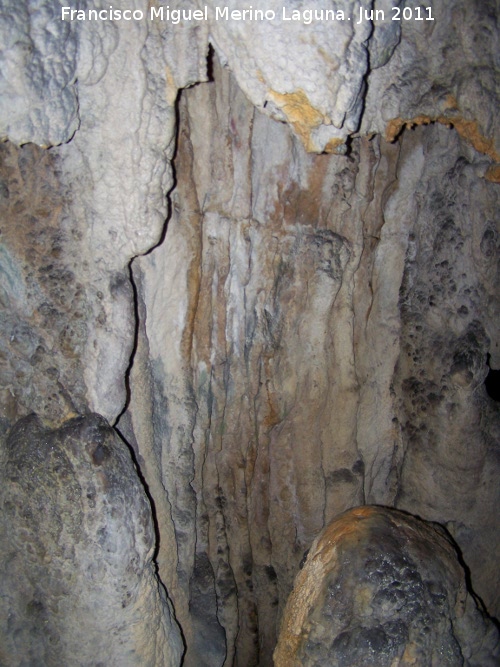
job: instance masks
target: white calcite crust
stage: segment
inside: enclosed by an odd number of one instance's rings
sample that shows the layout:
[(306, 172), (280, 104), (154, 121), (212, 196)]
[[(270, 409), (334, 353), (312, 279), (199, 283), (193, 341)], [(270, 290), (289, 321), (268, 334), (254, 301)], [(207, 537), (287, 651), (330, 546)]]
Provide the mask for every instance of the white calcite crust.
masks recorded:
[[(212, 9), (211, 38), (219, 56), (228, 63), (243, 90), (258, 108), (278, 119), (290, 121), (303, 140), (308, 150), (319, 152), (343, 145), (349, 134), (358, 130), (363, 106), (364, 79), (368, 70), (368, 57), (367, 44), (372, 28), (370, 21), (359, 23), (357, 11), (358, 3), (351, 1), (327, 3), (331, 14), (326, 14), (325, 3), (318, 0), (289, 4), (276, 0), (253, 3), (254, 8), (274, 12), (274, 20), (261, 20), (250, 18), (244, 21), (225, 20), (224, 15), (216, 21), (218, 3), (211, 0), (208, 4)], [(241, 2), (231, 0), (223, 5), (231, 11), (241, 9)]]
[(76, 80), (78, 41), (76, 32), (69, 24), (60, 21), (60, 8), (63, 3), (57, 0), (19, 2), (15, 0), (4, 0), (0, 9), (0, 139), (8, 138), (15, 143), (33, 142), (48, 146), (69, 141), (79, 125), (78, 104)]
[[(251, 7), (269, 13), (262, 21), (243, 12), (242, 0), (172, 0), (79, 0), (75, 16), (58, 17), (68, 0), (2, 0), (0, 14), (0, 290), (0, 432), (9, 431), (16, 452), (15, 424), (33, 424), (22, 461), (12, 454), (12, 498), (38, 498), (29, 479), (30, 439), (41, 442), (37, 494), (66, 488), (41, 444), (58, 439), (75, 417), (97, 412), (118, 428), (132, 448), (154, 506), (157, 534), (155, 559), (186, 641), (185, 667), (270, 664), (278, 622), (305, 549), (335, 514), (363, 502), (396, 507), (445, 524), (461, 548), (475, 587), (492, 613), (499, 615), (498, 447), (500, 414), (484, 383), (489, 367), (500, 368), (498, 269), (498, 183), (500, 175), (497, 0), (425, 2), (427, 16), (418, 21), (416, 1), (374, 0), (361, 5), (350, 0), (329, 1), (334, 18), (312, 16), (327, 2), (255, 0)], [(153, 591), (153, 524), (149, 524), (147, 551), (141, 551), (151, 597), (138, 595), (135, 619), (161, 603)], [(142, 533), (133, 507), (109, 524), (131, 542)], [(139, 479), (130, 459), (119, 473), (118, 507)], [(75, 453), (74, 464), (82, 480), (101, 479), (102, 469)], [(87, 539), (76, 569), (82, 591), (92, 583), (83, 572), (94, 555)], [(36, 597), (20, 596), (18, 623), (24, 630), (23, 609), (42, 610)], [(35, 582), (37, 570), (24, 569), (19, 546), (17, 577)], [(80, 615), (68, 612), (62, 634), (80, 628)], [(43, 576), (50, 592), (52, 567), (41, 555)], [(5, 522), (2, 543), (8, 568), (10, 528)], [(114, 615), (116, 579), (105, 576)], [(23, 460), (26, 466), (21, 497), (16, 476)], [(8, 606), (0, 607), (0, 625), (8, 630)], [(177, 639), (171, 663), (180, 662), (181, 644)], [(142, 664), (162, 664), (161, 650)], [(126, 9), (142, 19), (117, 19)], [(202, 14), (178, 21), (180, 10)], [(49, 511), (41, 527), (56, 528)], [(67, 505), (55, 498), (53, 516)], [(129, 664), (117, 648), (119, 667)], [(144, 496), (136, 505), (149, 512)], [(4, 516), (13, 510), (7, 495)], [(100, 485), (99, 503), (108, 496)]]

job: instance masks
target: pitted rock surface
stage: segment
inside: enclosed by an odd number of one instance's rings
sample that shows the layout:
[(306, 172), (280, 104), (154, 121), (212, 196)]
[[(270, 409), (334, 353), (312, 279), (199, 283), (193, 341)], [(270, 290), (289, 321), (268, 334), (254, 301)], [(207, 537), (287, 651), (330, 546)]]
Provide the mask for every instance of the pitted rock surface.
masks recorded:
[(155, 538), (150, 506), (126, 447), (102, 418), (91, 415), (69, 421), (59, 430), (46, 430), (35, 416), (26, 417), (2, 438), (0, 452), (0, 664), (6, 667), (26, 665), (61, 666), (151, 667), (179, 665), (183, 648), (179, 633), (164, 592), (155, 576), (152, 560)]
[(330, 523), (312, 545), (303, 568), (298, 574), (284, 613), (278, 644), (274, 656), (276, 667), (401, 667), (409, 665), (455, 667), (495, 667), (500, 661), (500, 635), (495, 625), (481, 611), (466, 586), (466, 577), (454, 545), (443, 529), (401, 512), (382, 507), (364, 506), (346, 512)]
[[(372, 0), (365, 9), (375, 18), (356, 25), (360, 4), (351, 0), (329, 0), (335, 21), (308, 21), (304, 10), (326, 9), (320, 0), (294, 0), (286, 5), (302, 15), (299, 21), (283, 21), (278, 0), (265, 1), (280, 14), (275, 22), (213, 21), (60, 21), (63, 0), (2, 0), (0, 15), (0, 139), (0, 229), (0, 425), (6, 428), (33, 412), (52, 429), (79, 414), (98, 412), (119, 429), (133, 448), (154, 504), (159, 537), (156, 559), (187, 643), (184, 667), (270, 667), (280, 618), (305, 549), (330, 518), (363, 502), (395, 506), (443, 524), (460, 546), (475, 589), (492, 614), (500, 614), (500, 485), (500, 409), (484, 377), (500, 368), (498, 264), (499, 251), (498, 0), (455, 0), (430, 4), (432, 17), (418, 22), (416, 0)], [(203, 0), (113, 0), (114, 10), (189, 9), (206, 6)], [(79, 10), (109, 9), (106, 0), (78, 0)], [(241, 10), (240, 0), (228, 0), (228, 10)], [(391, 21), (395, 9), (404, 20)]]

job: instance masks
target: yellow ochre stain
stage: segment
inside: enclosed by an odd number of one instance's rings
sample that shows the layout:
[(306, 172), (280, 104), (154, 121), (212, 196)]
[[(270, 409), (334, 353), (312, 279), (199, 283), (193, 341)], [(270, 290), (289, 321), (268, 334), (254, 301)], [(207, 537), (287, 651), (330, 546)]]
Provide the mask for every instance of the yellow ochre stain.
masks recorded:
[(305, 93), (300, 89), (292, 93), (279, 93), (270, 89), (269, 95), (276, 105), (281, 108), (286, 115), (290, 123), (299, 123), (307, 126), (311, 128), (315, 128), (322, 124), (326, 120), (323, 114), (313, 107), (309, 101)]
[(311, 105), (304, 91), (300, 89), (291, 93), (281, 93), (271, 90), (269, 92), (270, 99), (281, 109), (299, 137), (301, 138), (307, 151), (314, 151), (313, 143), (311, 140), (311, 132), (323, 123), (329, 124), (329, 120), (319, 111)]
[(497, 165), (492, 165), (487, 171), (485, 175), (485, 178), (495, 183), (500, 183), (500, 164), (495, 164)]
[[(494, 139), (485, 137), (480, 131), (477, 120), (467, 120), (460, 116), (449, 116), (441, 115), (433, 117), (428, 115), (421, 114), (409, 119), (398, 117), (389, 121), (386, 126), (385, 137), (387, 141), (391, 142), (396, 139), (404, 127), (409, 128), (416, 126), (429, 124), (433, 122), (437, 122), (449, 127), (453, 127), (463, 139), (477, 151), (488, 156), (497, 163), (500, 163), (500, 154), (495, 150)], [(485, 175), (488, 180), (495, 182), (500, 182), (500, 164), (496, 164), (489, 168)], [(457, 105), (453, 96), (449, 95), (444, 106), (448, 110), (457, 110)]]

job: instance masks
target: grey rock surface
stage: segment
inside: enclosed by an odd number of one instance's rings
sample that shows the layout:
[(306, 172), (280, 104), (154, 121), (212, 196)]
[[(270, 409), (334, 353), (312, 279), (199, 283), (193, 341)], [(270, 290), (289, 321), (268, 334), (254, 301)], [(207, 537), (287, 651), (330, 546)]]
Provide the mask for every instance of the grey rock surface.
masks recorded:
[(60, 430), (47, 430), (35, 416), (26, 417), (7, 433), (2, 433), (0, 456), (0, 663), (6, 667), (29, 665), (59, 667), (63, 665), (125, 667), (179, 666), (184, 647), (168, 601), (155, 573), (153, 561), (155, 538), (150, 506), (126, 446), (100, 416), (90, 415), (69, 420)]
[(333, 667), (388, 667), (418, 665), (460, 667), (493, 667), (500, 662), (500, 634), (497, 627), (482, 612), (466, 588), (466, 574), (462, 567), (454, 544), (440, 527), (388, 508), (365, 506), (348, 511), (331, 522), (313, 543), (302, 571), (298, 574), (284, 613), (278, 644), (274, 655), (275, 667), (318, 667), (329, 664)]
[[(175, 104), (178, 88), (206, 79), (207, 30), (187, 26), (165, 36), (161, 21), (61, 21), (61, 2), (2, 3), (0, 53), (4, 63), (0, 77), (0, 136), (15, 143), (54, 146), (44, 159), (35, 146), (20, 148), (19, 157), (12, 155), (15, 145), (2, 151), (2, 228), (4, 290), (22, 290), (22, 285), (31, 282), (33, 289), (25, 289), (22, 304), (6, 304), (6, 309), (16, 311), (16, 329), (41, 330), (32, 336), (35, 349), (40, 341), (59, 376), (48, 381), (43, 363), (24, 370), (21, 378), (12, 373), (3, 386), (17, 405), (1, 404), (4, 417), (15, 418), (34, 410), (51, 424), (85, 408), (101, 413), (112, 423), (123, 409), (126, 401), (125, 375), (133, 345), (134, 327), (133, 300), (128, 268), (131, 258), (147, 251), (160, 240), (168, 209), (167, 194), (173, 183), (169, 161), (175, 145)], [(147, 13), (143, 2), (115, 1), (114, 10), (134, 9)], [(109, 3), (80, 2), (79, 10), (109, 10)], [(53, 328), (66, 336), (56, 350)], [(6, 347), (13, 330), (7, 324), (2, 344)], [(70, 282), (78, 294), (73, 300), (65, 294)], [(29, 266), (22, 254), (39, 254)], [(47, 295), (47, 284), (51, 281), (51, 292), (62, 291), (61, 296)], [(42, 324), (39, 309), (42, 302), (46, 305)], [(37, 170), (44, 186), (35, 182)], [(28, 374), (33, 389), (26, 389)], [(69, 364), (65, 351), (74, 359)], [(39, 276), (42, 269), (50, 274)]]
[[(272, 0), (265, 5), (266, 12), (275, 14), (272, 20), (255, 19), (248, 21), (212, 20), (210, 34), (212, 42), (221, 60), (228, 63), (242, 89), (257, 107), (277, 119), (289, 122), (308, 150), (315, 152), (345, 150), (344, 142), (349, 135), (358, 130), (363, 108), (364, 80), (368, 70), (369, 60), (367, 45), (372, 29), (371, 21), (359, 21), (358, 3), (350, 0), (325, 4), (319, 1), (301, 2), (285, 5), (277, 0)], [(226, 4), (230, 12), (242, 8), (238, 0), (232, 0)], [(216, 16), (217, 3), (209, 1), (208, 5), (212, 10), (212, 17)]]
[(415, 199), (421, 203), (409, 236), (399, 300), (401, 322), (400, 353), (394, 376), (394, 390), (399, 399), (396, 418), (406, 446), (396, 506), (443, 523), (460, 545), (466, 562), (471, 569), (473, 586), (494, 614), (498, 614), (500, 574), (491, 557), (484, 558), (485, 550), (493, 554), (500, 546), (499, 529), (485, 508), (498, 504), (499, 492), (490, 475), (497, 476), (500, 426), (498, 404), (485, 392), (485, 379), (489, 371), (487, 357), (494, 368), (498, 367), (499, 336), (498, 243), (497, 186), (490, 186), (464, 154), (457, 153), (453, 138), (443, 133), (444, 142), (438, 140), (431, 149), (427, 141), (423, 143), (427, 174), (415, 191)]
[[(0, 416), (13, 424), (21, 417), (32, 412), (39, 414), (47, 423), (56, 424), (87, 409), (87, 389), (84, 382), (83, 355), (90, 331), (106, 326), (105, 307), (102, 303), (108, 285), (95, 288), (91, 285), (92, 273), (79, 253), (81, 234), (77, 221), (69, 215), (64, 205), (65, 193), (59, 179), (59, 161), (56, 155), (30, 144), (19, 149), (7, 141), (0, 145), (0, 214), (2, 219), (0, 249), (0, 332), (0, 389), (1, 401)], [(127, 319), (127, 311), (122, 300), (122, 322)], [(126, 283), (124, 289), (130, 298), (131, 289)], [(115, 274), (113, 282), (120, 283), (120, 274)], [(130, 343), (121, 353), (126, 354), (131, 348)], [(119, 290), (115, 288), (115, 300)]]
[[(370, 55), (374, 54), (376, 61), (367, 78), (367, 90), (361, 133), (379, 132), (392, 140), (404, 126), (411, 127), (436, 121), (455, 128), (476, 149), (488, 155), (498, 164), (500, 152), (500, 137), (493, 109), (498, 108), (500, 92), (496, 70), (498, 66), (498, 3), (494, 0), (483, 1), (457, 0), (450, 3), (437, 3), (425, 6), (414, 2), (390, 3), (400, 7), (399, 20), (390, 23), (402, 26), (398, 45), (387, 60), (387, 54), (382, 58), (383, 66), (379, 66), (379, 52), (391, 52), (396, 36), (396, 30), (387, 28), (387, 22), (375, 27), (370, 44)], [(395, 15), (396, 10), (386, 9), (386, 14)], [(417, 20), (417, 11), (424, 20)], [(433, 20), (426, 20), (430, 12)]]
[(44, 146), (56, 145), (70, 140), (79, 125), (77, 85), (78, 36), (68, 22), (61, 21), (61, 6), (65, 3), (58, 0), (16, 2), (12, 0), (3, 0), (0, 11), (0, 140), (9, 139), (18, 144), (33, 142)]
[[(185, 92), (182, 97), (173, 209), (164, 243), (134, 264), (140, 323), (138, 346), (130, 376), (131, 404), (119, 427), (136, 448), (157, 507), (161, 533), (175, 539), (179, 551), (173, 555), (160, 545), (159, 566), (187, 637), (186, 664), (269, 665), (279, 620), (305, 548), (333, 515), (364, 502), (396, 505), (445, 524), (464, 552), (475, 588), (493, 615), (498, 613), (497, 573), (498, 517), (486, 509), (498, 505), (498, 406), (484, 389), (487, 353), (495, 353), (499, 296), (496, 281), (498, 219), (496, 185), (484, 178), (489, 163), (454, 132), (440, 125), (405, 133), (395, 146), (376, 139), (354, 141), (350, 156), (310, 156), (287, 128), (254, 111), (230, 74), (214, 61), (212, 83)], [(455, 356), (470, 381), (459, 386), (449, 379)], [(225, 658), (218, 625), (223, 626), (228, 654)], [(204, 590), (202, 615), (191, 610), (201, 604), (200, 589)]]
[[(304, 12), (321, 4), (293, 1), (300, 20), (285, 22), (275, 0), (265, 6), (279, 13), (275, 21), (214, 20), (211, 0), (209, 21), (56, 21), (62, 1), (3, 0), (0, 12), (0, 139), (11, 139), (0, 146), (0, 424), (8, 428), (32, 412), (40, 418), (39, 431), (63, 426), (74, 417), (98, 411), (128, 439), (153, 500), (159, 541), (155, 559), (187, 641), (186, 667), (270, 666), (279, 621), (305, 548), (335, 514), (364, 502), (399, 506), (446, 525), (470, 566), (473, 586), (492, 614), (500, 614), (499, 537), (500, 411), (483, 383), (490, 368), (500, 369), (498, 266), (499, 248), (498, 1), (458, 0), (426, 6), (412, 1), (376, 0), (363, 6), (374, 18), (356, 23), (360, 6), (350, 0), (333, 0), (334, 21), (309, 20)], [(115, 0), (113, 9), (144, 11), (168, 7), (163, 1)], [(110, 9), (103, 0), (80, 0), (79, 10)], [(205, 6), (191, 0), (168, 3), (171, 11)]]

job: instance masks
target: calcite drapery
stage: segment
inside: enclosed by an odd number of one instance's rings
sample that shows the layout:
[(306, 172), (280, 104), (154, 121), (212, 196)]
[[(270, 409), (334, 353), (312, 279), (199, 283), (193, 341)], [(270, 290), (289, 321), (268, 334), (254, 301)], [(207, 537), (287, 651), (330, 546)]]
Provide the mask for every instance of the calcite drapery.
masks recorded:
[[(499, 408), (484, 391), (487, 358), (498, 368), (498, 196), (492, 181), (498, 181), (497, 7), (495, 1), (454, 0), (432, 8), (432, 20), (391, 21), (392, 5), (415, 13), (416, 2), (373, 1), (375, 21), (356, 25), (358, 7), (349, 0), (329, 3), (346, 17), (327, 24), (214, 22), (173, 24), (161, 20), (61, 22), (59, 0), (2, 2), (0, 135), (17, 143), (35, 142), (47, 148), (2, 146), (1, 318), (1, 419), (7, 429), (34, 410), (48, 427), (62, 426), (75, 415), (99, 411), (128, 438), (150, 493), (159, 529), (158, 569), (171, 594), (187, 643), (186, 665), (269, 665), (279, 618), (304, 548), (335, 513), (364, 501), (400, 506), (446, 524), (471, 567), (473, 583), (493, 613), (498, 613), (498, 516), (488, 508), (498, 507)], [(215, 52), (213, 80), (182, 94), (177, 119), (175, 105), (179, 89), (206, 80), (209, 42)], [(146, 0), (115, 0), (113, 7), (148, 12)], [(170, 188), (171, 218), (162, 244), (145, 258), (136, 259), (162, 240)], [(307, 155), (303, 149), (338, 152), (342, 155)], [(179, 126), (175, 179), (170, 171)], [(82, 0), (82, 10), (109, 5)]]
[[(174, 535), (179, 551), (174, 560), (160, 545), (159, 564), (187, 637), (186, 664), (198, 664), (209, 651), (215, 664), (270, 664), (278, 620), (304, 551), (327, 520), (347, 508), (365, 502), (400, 506), (446, 524), (473, 566), (473, 583), (492, 610), (496, 601), (487, 583), (496, 580), (497, 537), (484, 506), (497, 503), (495, 431), (499, 412), (482, 385), (487, 370), (485, 359), (495, 340), (495, 278), (480, 247), (495, 215), (496, 186), (482, 177), (489, 162), (441, 124), (405, 134), (396, 146), (379, 141), (355, 140), (349, 157), (309, 156), (286, 127), (255, 113), (229, 74), (214, 61), (214, 82), (188, 90), (182, 97), (173, 209), (164, 244), (133, 264), (142, 319), (137, 354), (131, 373), (131, 405), (119, 427), (141, 455), (142, 443), (154, 443), (142, 454), (148, 481), (160, 494), (162, 533)], [(458, 452), (476, 451), (476, 460), (466, 470)], [(469, 383), (456, 386), (457, 358)], [(468, 211), (478, 211), (476, 232), (470, 229)], [(423, 280), (413, 269), (418, 258)]]

